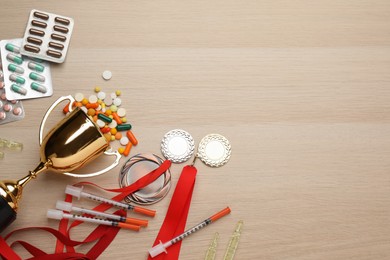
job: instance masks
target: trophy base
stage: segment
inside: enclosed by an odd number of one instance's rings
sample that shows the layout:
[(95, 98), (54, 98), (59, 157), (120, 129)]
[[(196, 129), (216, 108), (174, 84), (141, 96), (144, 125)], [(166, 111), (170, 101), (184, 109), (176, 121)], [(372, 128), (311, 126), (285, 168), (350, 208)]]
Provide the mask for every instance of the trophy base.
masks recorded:
[(16, 218), (16, 213), (4, 198), (0, 197), (0, 233), (13, 222)]

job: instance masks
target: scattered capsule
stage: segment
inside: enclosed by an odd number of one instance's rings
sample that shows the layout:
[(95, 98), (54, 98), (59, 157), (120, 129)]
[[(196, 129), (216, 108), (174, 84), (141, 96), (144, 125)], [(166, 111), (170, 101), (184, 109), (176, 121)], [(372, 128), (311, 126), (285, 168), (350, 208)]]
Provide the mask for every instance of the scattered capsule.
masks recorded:
[(11, 74), (9, 78), (11, 81), (21, 84), (24, 84), (25, 83), (25, 79), (22, 77), (18, 76), (14, 74)]
[(101, 91), (101, 88), (99, 87), (95, 87), (94, 91), (97, 93)]
[(132, 143), (130, 142), (128, 142), (123, 153), (124, 156), (128, 156), (130, 152), (131, 146), (132, 148)]
[(8, 66), (8, 70), (12, 72), (16, 72), (17, 73), (22, 74), (24, 73), (24, 69), (21, 67), (17, 66), (13, 64), (9, 64)]
[(23, 59), (23, 58), (18, 56), (11, 53), (8, 53), (6, 57), (8, 60), (20, 65), (21, 63), (22, 65)]
[(121, 125), (123, 122), (117, 113), (112, 113), (114, 120), (118, 123), (116, 124)]
[(112, 119), (105, 115), (101, 113), (99, 115), (98, 113), (98, 118), (102, 120), (107, 123), (111, 123), (112, 121)]
[(120, 90), (116, 90), (115, 93), (118, 97), (119, 96), (121, 95), (121, 91)]
[(37, 63), (33, 62), (29, 62), (28, 65), (29, 68), (38, 72), (43, 72), (44, 70), (44, 66), (41, 65)]
[(138, 141), (132, 132), (133, 131), (128, 130), (130, 131), (127, 131), (126, 135), (132, 144), (135, 146), (138, 144)]
[(35, 80), (42, 82), (46, 81), (45, 80), (45, 77), (36, 73), (32, 72), (29, 74), (29, 78)]
[(7, 50), (18, 54), (20, 53), (20, 49), (19, 47), (14, 45), (10, 43), (7, 43), (5, 47)]
[(12, 84), (11, 86), (11, 90), (13, 90), (13, 91), (22, 95), (26, 95), (27, 94), (27, 90), (24, 88), (16, 84)]
[(118, 151), (120, 154), (124, 154), (123, 153), (125, 149), (126, 148), (121, 147), (119, 149), (118, 147)]
[(32, 89), (39, 92), (44, 93), (48, 92), (47, 91), (46, 87), (38, 83), (34, 82), (32, 83), (31, 84), (31, 89)]
[(131, 129), (131, 125), (129, 124), (120, 124), (122, 125), (117, 125), (116, 129), (118, 130), (116, 131), (126, 131)]
[(127, 118), (126, 117), (122, 117), (122, 119), (121, 117), (122, 123), (126, 123), (127, 122)]

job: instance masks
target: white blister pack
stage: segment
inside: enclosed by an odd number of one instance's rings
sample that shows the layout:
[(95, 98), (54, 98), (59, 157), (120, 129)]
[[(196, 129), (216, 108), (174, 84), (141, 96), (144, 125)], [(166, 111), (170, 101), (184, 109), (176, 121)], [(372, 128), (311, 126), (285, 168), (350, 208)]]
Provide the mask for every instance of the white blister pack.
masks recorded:
[(73, 30), (74, 22), (72, 18), (33, 9), (30, 13), (22, 44), (21, 54), (57, 63), (63, 63), (65, 59)]
[(6, 96), (8, 100), (16, 100), (38, 98), (50, 96), (53, 94), (52, 80), (51, 77), (50, 66), (48, 62), (33, 58), (21, 55), (21, 47), (22, 39), (13, 39), (11, 40), (4, 40), (0, 41), (0, 52), (3, 68)]

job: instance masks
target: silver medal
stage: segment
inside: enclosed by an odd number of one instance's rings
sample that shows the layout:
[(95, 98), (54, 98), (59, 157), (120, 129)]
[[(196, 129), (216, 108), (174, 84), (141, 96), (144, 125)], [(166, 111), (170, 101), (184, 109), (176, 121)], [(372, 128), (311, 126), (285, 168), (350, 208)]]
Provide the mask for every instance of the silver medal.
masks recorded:
[(218, 167), (222, 166), (227, 163), (230, 158), (231, 152), (231, 146), (228, 140), (224, 136), (217, 134), (209, 134), (202, 139), (199, 145), (198, 150), (196, 157), (200, 158), (205, 164), (211, 167)]
[(190, 159), (194, 152), (195, 147), (194, 140), (191, 135), (187, 132), (183, 130), (179, 129), (174, 129), (165, 134), (162, 140), (161, 145), (161, 149), (163, 156), (174, 163), (181, 163), (186, 161)]

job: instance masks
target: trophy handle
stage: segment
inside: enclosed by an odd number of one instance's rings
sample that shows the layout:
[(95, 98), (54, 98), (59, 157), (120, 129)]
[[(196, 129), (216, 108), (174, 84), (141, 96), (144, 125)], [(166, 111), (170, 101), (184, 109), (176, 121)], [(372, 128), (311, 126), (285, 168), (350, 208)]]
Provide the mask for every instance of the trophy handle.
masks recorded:
[(39, 134), (39, 145), (41, 145), (43, 140), (43, 130), (47, 119), (50, 114), (57, 105), (58, 107), (58, 104), (65, 100), (69, 100), (70, 102), (69, 108), (69, 112), (72, 112), (73, 108), (72, 109), (72, 105), (75, 101), (74, 98), (70, 95), (66, 96), (63, 96), (57, 99), (50, 107), (46, 112), (40, 125)]
[(81, 174), (76, 174), (68, 172), (64, 172), (63, 174), (70, 176), (79, 178), (81, 177), (83, 178), (88, 177), (92, 177), (97, 176), (106, 172), (112, 169), (117, 166), (121, 157), (121, 154), (117, 151), (112, 151), (110, 147), (110, 150), (105, 151), (104, 154), (107, 155), (115, 155), (116, 157), (114, 163), (104, 169), (101, 170), (93, 173), (84, 174), (80, 175)]

